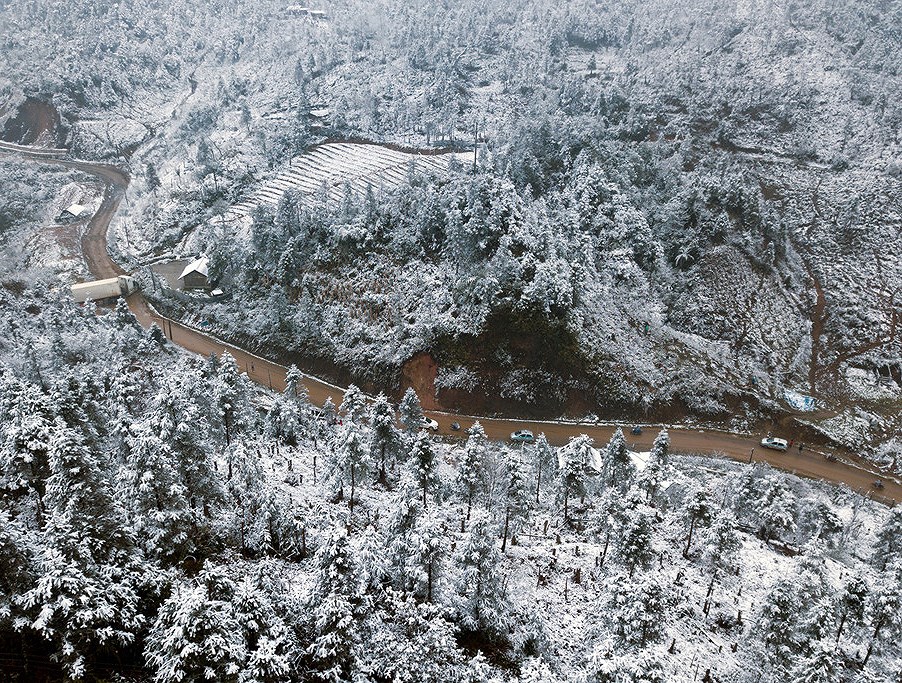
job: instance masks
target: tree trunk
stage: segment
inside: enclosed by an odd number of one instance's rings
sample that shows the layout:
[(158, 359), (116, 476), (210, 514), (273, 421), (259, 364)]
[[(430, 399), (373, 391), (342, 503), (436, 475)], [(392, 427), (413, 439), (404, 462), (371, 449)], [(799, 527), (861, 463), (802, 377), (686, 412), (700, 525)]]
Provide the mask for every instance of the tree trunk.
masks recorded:
[(538, 505), (540, 501), (540, 489), (541, 481), (542, 465), (540, 460), (538, 467), (537, 479), (536, 492), (536, 504)]
[(874, 645), (885, 622), (886, 618), (885, 615), (878, 620), (874, 632), (868, 646), (866, 654), (862, 663), (862, 669), (866, 666), (872, 653)]
[(427, 567), (427, 602), (432, 603), (433, 583), (433, 562), (430, 560)]
[(355, 470), (356, 468), (352, 465), (350, 469), (351, 471), (351, 491), (349, 503), (349, 508), (352, 513), (354, 504), (355, 484)]
[(690, 521), (690, 527), (686, 546), (683, 552), (683, 557), (688, 558), (691, 545), (692, 538), (696, 521), (696, 517), (693, 515)]
[(610, 534), (610, 528), (608, 528), (606, 532), (605, 540), (602, 553), (600, 560), (600, 568), (603, 568), (609, 546)]
[(509, 523), (510, 509), (508, 505), (505, 511), (505, 516), (503, 532), (503, 538), (501, 550), (503, 554), (506, 549), (507, 540), (508, 534)]
[(836, 637), (836, 643), (838, 643), (845, 625), (846, 619), (847, 621), (848, 610), (844, 610), (842, 614), (841, 619)]
[(384, 485), (388, 484), (387, 483), (387, 479), (385, 467), (385, 457), (386, 445), (384, 440), (381, 445), (380, 463), (380, 467), (379, 482)]

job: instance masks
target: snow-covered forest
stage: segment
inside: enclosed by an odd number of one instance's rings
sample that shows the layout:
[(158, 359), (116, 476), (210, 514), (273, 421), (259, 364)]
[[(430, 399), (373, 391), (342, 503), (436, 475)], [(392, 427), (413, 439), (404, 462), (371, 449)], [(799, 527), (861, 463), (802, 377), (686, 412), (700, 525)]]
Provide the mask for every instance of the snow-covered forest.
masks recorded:
[[(649, 452), (634, 452), (620, 428), (605, 444), (577, 435), (564, 445), (491, 441), (479, 424), (440, 437), (424, 427), (423, 405), (467, 414), (714, 426), (734, 435), (784, 430), (880, 465), (888, 486), (902, 470), (902, 102), (902, 7), (877, 0), (560, 0), (332, 0), (307, 7), (278, 0), (0, 0), (0, 135), (4, 143), (66, 149), (68, 158), (113, 164), (129, 176), (120, 189), (100, 174), (0, 152), (0, 680), (273, 683), (559, 683), (900, 683), (902, 667), (902, 507), (756, 464), (675, 452), (664, 428)], [(92, 278), (84, 240), (90, 224), (121, 188), (106, 245), (114, 261), (138, 278), (144, 298), (165, 316), (290, 366), (284, 393), (253, 384), (232, 356), (192, 356), (156, 325), (145, 330), (126, 304), (76, 306), (68, 285)], [(201, 255), (208, 258), (210, 291), (177, 291), (164, 275)], [(300, 368), (342, 385), (324, 406), (309, 400)], [(422, 367), (430, 368), (420, 396), (408, 387)], [(806, 414), (793, 402), (808, 395), (817, 408)]]
[(9, 280), (0, 291), (0, 409), (0, 543), (0, 631), (6, 676), (23, 681), (63, 675), (74, 680), (237, 681), (692, 681), (892, 681), (898, 672), (902, 631), (902, 508), (890, 510), (845, 490), (811, 484), (771, 470), (670, 454), (665, 431), (646, 458), (631, 457), (620, 431), (594, 455), (585, 437), (556, 450), (543, 441), (515, 447), (489, 442), (478, 426), (457, 444), (440, 443), (417, 429), (423, 417), (413, 392), (402, 401), (400, 424), (384, 397), (370, 402), (354, 387), (323, 410), (313, 410), (293, 373), (283, 395), (253, 388), (230, 357), (208, 361), (176, 351), (156, 328), (145, 333), (123, 305), (101, 317)]

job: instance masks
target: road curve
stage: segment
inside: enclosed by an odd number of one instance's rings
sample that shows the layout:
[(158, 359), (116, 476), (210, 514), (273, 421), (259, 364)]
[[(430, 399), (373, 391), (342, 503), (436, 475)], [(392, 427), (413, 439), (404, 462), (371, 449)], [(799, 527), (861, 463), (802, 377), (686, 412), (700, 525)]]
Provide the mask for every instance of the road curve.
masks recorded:
[[(902, 484), (877, 472), (862, 461), (828, 460), (825, 454), (810, 449), (780, 453), (761, 448), (757, 438), (725, 432), (673, 427), (668, 427), (672, 452), (724, 457), (745, 462), (765, 462), (774, 467), (805, 477), (848, 486), (852, 489), (890, 504), (902, 501)], [(21, 146), (11, 146), (0, 143), (0, 149), (18, 154), (27, 159), (40, 162), (61, 164), (98, 177), (104, 181), (106, 189), (101, 205), (90, 221), (82, 242), (82, 249), (88, 269), (98, 280), (124, 273), (123, 269), (111, 259), (107, 247), (107, 230), (129, 183), (128, 174), (111, 165), (56, 158), (58, 150), (48, 154), (40, 150), (24, 151)], [(136, 292), (126, 299), (130, 309), (145, 329), (155, 323), (172, 342), (189, 351), (203, 355), (230, 353), (250, 379), (258, 384), (282, 391), (285, 386), (285, 367), (163, 316), (154, 310), (140, 293)], [(479, 417), (427, 411), (428, 415), (438, 422), (440, 434), (458, 437), (478, 419), (490, 439), (505, 440), (517, 429), (529, 429), (537, 434), (544, 433), (552, 445), (562, 445), (572, 437), (582, 434), (592, 437), (597, 446), (608, 442), (616, 426), (581, 423), (529, 421)], [(305, 375), (305, 383), (312, 402), (322, 405), (329, 396), (339, 402), (344, 389)], [(641, 436), (628, 435), (628, 443), (637, 450), (648, 450), (657, 431), (657, 427), (647, 427)], [(877, 492), (872, 485), (879, 477), (884, 483), (885, 488)], [(461, 428), (458, 432), (451, 429), (452, 423), (458, 423)]]

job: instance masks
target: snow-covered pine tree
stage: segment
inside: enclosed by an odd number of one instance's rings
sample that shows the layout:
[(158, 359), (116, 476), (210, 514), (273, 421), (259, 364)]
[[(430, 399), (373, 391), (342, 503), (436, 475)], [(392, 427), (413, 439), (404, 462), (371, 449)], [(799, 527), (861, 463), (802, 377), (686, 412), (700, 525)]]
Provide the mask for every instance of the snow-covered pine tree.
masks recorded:
[(653, 575), (645, 575), (636, 580), (619, 574), (612, 579), (606, 604), (612, 623), (613, 631), (623, 644), (644, 649), (648, 644), (659, 641), (665, 633), (665, 618), (669, 610), (671, 599), (666, 585)]
[(706, 525), (710, 523), (712, 515), (712, 508), (709, 502), (706, 489), (702, 488), (697, 488), (691, 492), (685, 501), (684, 506), (685, 515), (689, 525), (687, 536), (686, 545), (683, 551), (683, 556), (688, 558), (692, 542), (693, 534), (697, 525)]
[(509, 532), (515, 537), (522, 525), (528, 519), (531, 506), (531, 491), (527, 476), (527, 471), (518, 452), (505, 448), (502, 453), (504, 463), (506, 483), (504, 494), (504, 522), (502, 530), (502, 542), (501, 551), (505, 553)]
[(606, 485), (618, 487), (622, 491), (628, 490), (636, 469), (630, 460), (626, 442), (622, 429), (616, 428), (603, 453), (603, 469), (602, 476)]
[(371, 407), (369, 419), (371, 428), (370, 437), (370, 455), (374, 462), (379, 464), (379, 472), (378, 481), (384, 486), (388, 484), (387, 472), (396, 461), (401, 444), (401, 439), (395, 423), (394, 411), (385, 395), (380, 393)]
[(592, 439), (586, 435), (581, 435), (577, 437), (572, 437), (568, 445), (558, 450), (559, 467), (557, 474), (557, 481), (558, 497), (563, 504), (564, 522), (569, 523), (569, 500), (571, 495), (583, 497), (586, 493), (586, 484)]
[(666, 429), (662, 429), (656, 437), (653, 443), (646, 466), (642, 473), (641, 478), (649, 500), (654, 500), (662, 480), (669, 472), (669, 456), (670, 440)]
[(629, 571), (629, 577), (632, 578), (637, 568), (646, 568), (654, 557), (654, 551), (652, 544), (655, 515), (654, 511), (647, 506), (642, 499), (642, 494), (633, 489), (621, 509), (621, 524), (617, 550), (619, 558)]
[(873, 557), (877, 566), (883, 571), (892, 562), (896, 560), (902, 560), (902, 506), (898, 505), (889, 510), (886, 520), (878, 532), (874, 547)]
[(537, 506), (540, 502), (540, 496), (543, 472), (551, 467), (552, 474), (556, 465), (556, 461), (554, 449), (550, 446), (543, 432), (536, 439), (534, 451), (534, 466), (536, 473), (535, 502)]
[(487, 451), (487, 438), (481, 424), (477, 421), (468, 431), (468, 438), (466, 442), (458, 465), (457, 484), (467, 505), (466, 520), (470, 519), (474, 499), (483, 481), (483, 469)]
[(416, 437), (413, 443), (409, 457), (409, 462), (415, 477), (421, 489), (424, 510), (428, 505), (428, 499), (430, 492), (435, 493), (439, 482), (435, 452), (428, 434), (423, 429)]
[(358, 590), (359, 583), (357, 565), (353, 556), (353, 550), (344, 526), (336, 526), (329, 530), (316, 556), (316, 575), (306, 601), (312, 623), (313, 640), (307, 650), (317, 678), (334, 683), (349, 681), (354, 670), (354, 650), (358, 640), (360, 596)]
[(473, 516), (470, 532), (457, 557), (458, 574), (456, 589), (459, 597), (458, 616), (461, 626), (466, 630), (477, 633), (490, 642), (505, 640), (510, 610), (498, 570), (501, 555), (495, 541), (497, 532), (486, 514), (480, 511)]
[(194, 519), (187, 498), (187, 490), (182, 481), (179, 470), (168, 445), (159, 438), (152, 428), (144, 426), (136, 429), (126, 440), (124, 461), (117, 473), (118, 486), (120, 498), (127, 507), (127, 516), (136, 538), (147, 555), (167, 560), (173, 560), (182, 557), (191, 550), (188, 533)]
[(709, 565), (727, 571), (732, 571), (738, 560), (738, 553), (742, 544), (733, 514), (728, 510), (721, 510), (715, 514), (713, 521), (706, 531), (704, 537), (703, 560)]
[(424, 418), (421, 403), (415, 391), (412, 387), (408, 387), (399, 406), (399, 417), (404, 430), (409, 434), (415, 434), (422, 429), (424, 422)]
[(354, 422), (363, 427), (365, 424), (367, 416), (366, 398), (362, 391), (355, 385), (351, 384), (345, 392), (340, 410), (343, 415), (345, 420)]

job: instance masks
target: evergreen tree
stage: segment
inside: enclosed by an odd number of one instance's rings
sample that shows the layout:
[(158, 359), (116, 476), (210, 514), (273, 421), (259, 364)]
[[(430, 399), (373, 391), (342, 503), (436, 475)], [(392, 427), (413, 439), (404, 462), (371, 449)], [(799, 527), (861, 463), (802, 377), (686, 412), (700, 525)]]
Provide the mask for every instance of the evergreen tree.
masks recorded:
[(409, 434), (414, 434), (418, 432), (422, 429), (424, 422), (424, 417), (420, 401), (414, 389), (410, 386), (406, 391), (399, 406), (399, 415), (401, 423), (405, 431)]
[(358, 639), (358, 609), (360, 602), (358, 587), (357, 567), (345, 528), (337, 527), (330, 530), (317, 554), (315, 582), (307, 598), (307, 606), (312, 621), (313, 641), (306, 651), (312, 660), (318, 678), (325, 681), (350, 681), (354, 666), (354, 650)]
[(896, 560), (884, 570), (872, 587), (867, 604), (867, 612), (870, 623), (873, 629), (865, 656), (862, 662), (862, 668), (866, 666), (876, 644), (885, 639), (896, 639), (902, 636), (902, 561)]
[(618, 554), (621, 560), (629, 570), (629, 577), (632, 578), (636, 568), (646, 568), (654, 557), (654, 551), (652, 545), (654, 513), (639, 498), (634, 490), (621, 511), (622, 518), (620, 522), (621, 526), (618, 542)]
[(365, 394), (356, 386), (352, 384), (348, 388), (345, 393), (340, 409), (344, 415), (346, 420), (352, 421), (361, 426), (365, 425), (365, 419), (367, 415)]
[(372, 460), (379, 463), (379, 480), (383, 485), (387, 485), (387, 466), (395, 462), (400, 445), (401, 439), (395, 424), (394, 412), (385, 395), (380, 393), (377, 397), (370, 411), (371, 438), (370, 443), (370, 451)]
[(506, 480), (504, 503), (505, 510), (501, 551), (505, 553), (509, 530), (514, 536), (528, 517), (530, 509), (531, 495), (526, 470), (518, 454), (506, 448), (503, 452)]
[(683, 551), (683, 556), (688, 557), (692, 542), (693, 533), (697, 524), (707, 525), (710, 522), (712, 513), (707, 494), (706, 489), (696, 489), (687, 499), (685, 505), (685, 514), (689, 523), (686, 545)]
[(192, 516), (187, 498), (187, 490), (181, 480), (178, 469), (168, 446), (149, 428), (138, 429), (126, 440), (125, 461), (118, 474), (120, 496), (127, 506), (128, 517), (136, 537), (147, 554), (158, 558), (174, 559), (184, 555), (189, 550), (187, 530), (191, 528)]
[(758, 620), (758, 628), (766, 656), (771, 665), (779, 672), (786, 671), (799, 652), (800, 646), (797, 628), (799, 619), (803, 607), (798, 596), (798, 587), (794, 581), (782, 579), (775, 584), (765, 598)]
[(410, 463), (413, 469), (417, 481), (422, 491), (423, 508), (427, 508), (428, 494), (430, 490), (434, 490), (439, 482), (435, 452), (429, 437), (425, 431), (421, 431), (417, 436), (413, 444), (409, 458)]
[(742, 545), (733, 515), (726, 511), (720, 511), (715, 517), (710, 527), (706, 530), (703, 555), (704, 561), (708, 564), (726, 571), (732, 570), (738, 560), (738, 553)]
[(613, 578), (607, 604), (607, 608), (613, 623), (614, 632), (624, 644), (645, 648), (649, 643), (659, 641), (664, 633), (665, 618), (670, 600), (666, 587), (650, 575), (636, 581), (621, 575)]
[(791, 683), (839, 683), (844, 680), (844, 664), (842, 655), (833, 647), (825, 643), (819, 643), (812, 653), (805, 657), (796, 668)]
[(669, 469), (669, 455), (670, 439), (666, 430), (661, 430), (654, 440), (647, 464), (642, 474), (642, 478), (649, 500), (653, 500), (662, 480), (666, 475)]
[(890, 509), (886, 521), (879, 530), (874, 548), (874, 559), (882, 572), (890, 563), (896, 560), (902, 559), (902, 506), (897, 506)]
[(589, 452), (592, 442), (591, 438), (585, 435), (577, 437), (572, 437), (568, 445), (558, 451), (559, 467), (557, 475), (558, 479), (558, 494), (563, 506), (564, 518), (565, 522), (569, 522), (569, 499), (571, 495), (584, 496), (586, 492), (586, 480), (588, 473)]
[(556, 461), (554, 449), (549, 445), (544, 433), (540, 433), (536, 440), (534, 452), (534, 464), (536, 472), (536, 489), (535, 501), (537, 506), (540, 501), (540, 495), (543, 471), (548, 468), (556, 466)]
[(355, 503), (355, 492), (357, 484), (368, 472), (370, 465), (369, 450), (367, 446), (367, 439), (362, 427), (355, 420), (347, 420), (342, 425), (339, 431), (332, 464), (332, 474), (333, 488), (338, 490), (338, 498), (342, 499), (344, 495), (344, 487), (345, 483), (350, 483), (350, 493), (349, 506), (352, 510)]
[(485, 459), (487, 455), (487, 438), (483, 429), (478, 421), (468, 431), (468, 438), (465, 444), (458, 467), (457, 479), (458, 485), (467, 503), (466, 521), (470, 519), (471, 515), (473, 500), (482, 482), (482, 476)]
[(213, 394), (218, 420), (222, 427), (225, 444), (230, 445), (234, 435), (247, 429), (249, 417), (248, 389), (246, 377), (239, 372), (238, 366), (234, 359), (228, 352), (224, 352), (218, 362), (216, 368), (216, 374), (213, 384)]
[(616, 486), (621, 490), (627, 490), (635, 473), (635, 469), (629, 457), (625, 438), (622, 429), (616, 428), (603, 454), (604, 459), (602, 475), (609, 486)]
[(868, 595), (868, 584), (859, 576), (852, 576), (845, 584), (835, 604), (839, 611), (839, 624), (836, 635), (836, 642), (838, 643), (846, 624), (858, 625), (863, 621)]
[(459, 574), (457, 584), (457, 593), (461, 597), (458, 616), (462, 627), (467, 630), (480, 633), (489, 640), (503, 639), (508, 621), (508, 609), (505, 593), (498, 571), (500, 553), (494, 541), (496, 532), (486, 515), (481, 512), (474, 516), (469, 535), (457, 559)]

